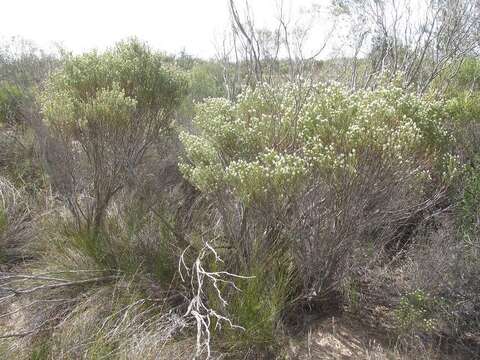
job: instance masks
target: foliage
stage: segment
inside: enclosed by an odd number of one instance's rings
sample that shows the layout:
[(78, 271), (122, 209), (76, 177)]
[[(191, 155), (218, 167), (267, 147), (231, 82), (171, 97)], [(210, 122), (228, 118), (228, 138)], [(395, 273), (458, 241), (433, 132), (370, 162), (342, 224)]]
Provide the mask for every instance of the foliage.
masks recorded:
[(222, 70), (220, 66), (212, 62), (198, 62), (190, 70), (189, 74), (190, 84), (190, 93), (193, 101), (198, 102), (210, 97), (220, 97), (224, 95), (224, 91), (222, 83), (221, 70)]
[[(118, 43), (115, 48), (101, 54), (94, 52), (67, 59), (63, 68), (52, 77), (40, 98), (43, 115), (54, 138), (64, 150), (64, 169), (60, 169), (60, 181), (69, 181), (65, 176), (74, 180), (73, 184), (59, 184), (69, 202), (72, 211), (80, 220), (85, 221), (88, 229), (98, 231), (101, 226), (107, 206), (116, 193), (124, 187), (128, 178), (132, 176), (150, 145), (160, 134), (170, 128), (173, 113), (180, 102), (185, 90), (185, 81), (183, 76), (169, 65), (164, 63), (163, 57), (150, 51), (146, 46), (135, 40)], [(80, 192), (87, 192), (95, 201), (85, 210), (78, 203), (77, 197)]]
[(79, 261), (77, 265), (81, 267), (82, 263), (86, 266), (101, 270), (109, 271), (113, 269), (127, 276), (134, 276), (140, 274), (147, 274), (158, 283), (167, 286), (173, 279), (177, 267), (174, 247), (175, 239), (170, 226), (165, 224), (152, 213), (143, 211), (131, 202), (128, 207), (119, 208), (114, 204), (113, 209), (107, 213), (104, 227), (96, 234), (82, 228), (78, 229), (72, 219), (68, 217), (52, 223), (45, 224), (44, 232), (49, 233), (49, 239), (51, 252), (43, 255), (48, 257), (51, 264), (56, 264), (60, 269), (64, 267), (69, 268), (73, 262)]
[(50, 344), (47, 342), (41, 342), (40, 344), (36, 345), (32, 352), (30, 356), (30, 360), (48, 360), (49, 358), (49, 350)]
[(224, 96), (225, 91), (223, 86), (222, 69), (218, 63), (201, 61), (190, 59), (186, 65), (185, 63), (185, 59), (180, 58), (175, 61), (180, 66), (187, 67), (188, 69), (187, 75), (188, 81), (188, 94), (185, 98), (178, 112), (178, 120), (182, 120), (184, 124), (190, 122), (195, 112), (195, 104), (202, 102), (204, 99)]
[[(445, 74), (440, 76), (432, 85), (435, 89), (437, 81), (441, 86), (442, 83), (448, 83), (443, 86), (447, 86), (445, 96), (449, 97), (453, 97), (464, 92), (478, 92), (480, 89), (480, 61), (474, 57), (466, 57), (461, 64), (455, 66), (451, 65), (452, 69), (446, 69)], [(450, 75), (454, 72), (455, 76)]]
[(461, 124), (465, 124), (469, 122), (474, 122), (478, 121), (478, 117), (480, 113), (480, 109), (479, 100), (480, 93), (472, 93), (464, 91), (458, 93), (447, 101), (447, 109), (449, 114), (456, 123)]
[[(54, 101), (56, 96), (66, 96), (74, 107), (79, 106), (81, 107), (97, 96), (97, 93), (111, 90), (116, 87), (125, 93), (125, 97), (135, 100), (139, 109), (143, 111), (160, 110), (171, 112), (178, 103), (184, 90), (184, 81), (175, 69), (165, 63), (163, 56), (152, 52), (147, 46), (136, 40), (129, 40), (117, 44), (114, 48), (103, 53), (93, 52), (82, 55), (67, 58), (63, 68), (52, 76), (47, 87), (47, 91), (43, 97), (45, 111), (50, 115), (47, 119), (51, 121), (73, 120), (69, 118), (64, 119), (55, 117), (57, 105), (60, 116), (62, 107)], [(68, 105), (64, 110), (68, 113)]]
[(435, 325), (435, 320), (436, 312), (441, 300), (433, 298), (421, 290), (418, 289), (410, 293), (409, 293), (402, 297), (398, 306), (395, 311), (395, 313), (398, 323), (399, 328), (403, 331), (409, 332), (415, 330), (430, 332)]
[(478, 166), (480, 162), (479, 152), (480, 148), (480, 116), (479, 93), (471, 93), (466, 92), (457, 94), (454, 98), (448, 100), (447, 107), (452, 120), (452, 126), (456, 140), (455, 144), (456, 150), (462, 158), (464, 165), (457, 187), (459, 202), (458, 201), (459, 232), (466, 245), (466, 250), (464, 255), (470, 259), (474, 259), (478, 257), (478, 239), (480, 228), (480, 221), (478, 217), (480, 209), (480, 187)]
[(13, 37), (7, 41), (3, 40), (0, 45), (0, 123), (8, 123), (9, 126), (21, 124), (22, 125), (28, 124), (32, 126), (36, 119), (37, 106), (35, 102), (35, 95), (39, 88), (41, 88), (45, 79), (49, 76), (50, 72), (58, 66), (59, 60), (57, 55), (48, 53), (38, 48), (33, 43), (21, 38)]
[(4, 264), (12, 265), (24, 261), (25, 251), (25, 247), (36, 239), (36, 235), (26, 194), (24, 193), (23, 189), (18, 189), (6, 178), (0, 177), (0, 261)]
[[(270, 277), (256, 273), (258, 280), (248, 282), (240, 295), (243, 306), (238, 306), (234, 296), (228, 308), (246, 330), (242, 337), (254, 332), (256, 339), (273, 339), (279, 322), (270, 311), (265, 312), (261, 302), (253, 307), (249, 299), (257, 297), (273, 302), (269, 307), (275, 312), (281, 312), (291, 301), (313, 307), (334, 297), (350, 269), (363, 272), (361, 264), (354, 262), (354, 253), (373, 244), (379, 250), (372, 257), (380, 257), (382, 252), (395, 247), (402, 249), (405, 233), (430, 196), (428, 185), (434, 177), (441, 183), (443, 168), (447, 166), (452, 138), (444, 123), (447, 116), (443, 103), (407, 92), (391, 83), (379, 88), (352, 93), (337, 84), (320, 84), (310, 87), (288, 84), (277, 87), (265, 85), (246, 90), (235, 102), (220, 98), (207, 100), (197, 108), (193, 132), (181, 131), (180, 138), (185, 148), (185, 159), (179, 166), (185, 177), (205, 195), (218, 225), (210, 231), (219, 239), (214, 245), (234, 249), (235, 257), (228, 267), (244, 275), (266, 260), (257, 254), (271, 254), (278, 259), (283, 258), (285, 266), (295, 275), (296, 288), (288, 290), (283, 286), (272, 290)], [(261, 319), (262, 326), (254, 322)]]
[(0, 124), (10, 124), (14, 123), (18, 121), (20, 117), (20, 106), (22, 99), (22, 94), (20, 89), (16, 85), (6, 82), (0, 82)]
[(467, 168), (466, 172), (464, 190), (463, 198), (461, 202), (462, 220), (465, 229), (469, 232), (474, 232), (480, 226), (480, 222), (478, 218), (478, 214), (480, 213), (480, 183), (479, 172), (474, 166)]
[(241, 330), (224, 327), (219, 333), (221, 345), (230, 351), (244, 353), (254, 350), (261, 353), (274, 353), (282, 343), (281, 320), (291, 295), (293, 283), (292, 269), (290, 268), (288, 259), (277, 259), (268, 257), (263, 262), (259, 261), (248, 273), (251, 278), (235, 281), (240, 291), (230, 293), (227, 311), (235, 324), (239, 324), (245, 329)]
[(189, 162), (182, 164), (183, 173), (200, 189), (210, 191), (227, 186), (247, 202), (274, 193), (284, 196), (301, 187), (312, 174), (320, 172), (353, 171), (361, 153), (367, 148), (373, 149), (383, 157), (402, 163), (414, 162), (413, 154), (419, 159), (425, 159), (433, 165), (444, 153), (449, 136), (442, 124), (443, 113), (439, 103), (421, 99), (398, 88), (390, 87), (350, 94), (339, 86), (318, 85), (309, 91), (288, 85), (279, 89), (266, 87), (247, 91), (233, 104), (223, 99), (213, 99), (200, 106), (195, 122), (200, 134), (181, 133), (181, 138), (185, 146)]
[(9, 180), (13, 182), (15, 186), (24, 188), (28, 193), (33, 194), (40, 191), (45, 188), (47, 179), (41, 161), (40, 150), (36, 141), (34, 131), (28, 127), (18, 126), (0, 131), (0, 169)]
[(5, 210), (2, 206), (0, 209), (0, 236), (4, 232), (7, 226), (8, 222), (7, 215)]
[(349, 310), (353, 312), (357, 312), (360, 308), (361, 293), (359, 289), (359, 285), (357, 279), (346, 279), (345, 283), (343, 287), (344, 296)]

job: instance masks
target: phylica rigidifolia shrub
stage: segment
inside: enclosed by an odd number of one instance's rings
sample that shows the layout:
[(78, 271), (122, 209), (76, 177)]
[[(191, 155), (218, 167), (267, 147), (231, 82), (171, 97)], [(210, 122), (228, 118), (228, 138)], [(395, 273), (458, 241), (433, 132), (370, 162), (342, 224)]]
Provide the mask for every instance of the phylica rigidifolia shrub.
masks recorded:
[(302, 186), (315, 175), (341, 172), (354, 174), (363, 154), (374, 153), (380, 160), (388, 160), (410, 168), (420, 176), (430, 176), (429, 172), (448, 157), (447, 152), (450, 136), (443, 124), (445, 113), (443, 103), (434, 100), (423, 98), (390, 84), (377, 89), (351, 92), (336, 84), (321, 84), (310, 87), (288, 84), (278, 87), (265, 85), (244, 91), (234, 103), (222, 98), (212, 98), (199, 105), (194, 122), (196, 133), (182, 132), (180, 136), (186, 150), (186, 158), (181, 165), (182, 172), (195, 186), (204, 191), (228, 189), (247, 202), (262, 196), (270, 196), (275, 193), (282, 197)]

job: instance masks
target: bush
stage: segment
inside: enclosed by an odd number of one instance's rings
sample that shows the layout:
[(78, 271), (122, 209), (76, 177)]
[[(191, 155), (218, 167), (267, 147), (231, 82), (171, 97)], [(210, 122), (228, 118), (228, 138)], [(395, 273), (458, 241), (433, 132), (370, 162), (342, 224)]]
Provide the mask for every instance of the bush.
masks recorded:
[(58, 66), (59, 62), (57, 56), (47, 53), (40, 49), (36, 48), (34, 44), (24, 39), (16, 37), (10, 38), (12, 39), (0, 42), (0, 124), (17, 125), (31, 125), (36, 121), (37, 113), (37, 106), (35, 102), (35, 95), (39, 88), (42, 88), (44, 82), (52, 70)]
[[(51, 76), (38, 98), (42, 108), (43, 124), (33, 124), (39, 141), (35, 144), (27, 127), (2, 127), (0, 135), (0, 165), (6, 177), (0, 180), (0, 293), (2, 310), (0, 326), (9, 337), (0, 341), (0, 356), (26, 358), (142, 358), (211, 356), (272, 358), (284, 351), (284, 339), (305, 329), (311, 319), (344, 311), (368, 321), (373, 313), (375, 325), (396, 330), (385, 336), (412, 347), (444, 336), (464, 344), (479, 333), (479, 222), (480, 200), (478, 94), (455, 91), (445, 102), (411, 93), (386, 80), (375, 82), (375, 89), (352, 91), (337, 84), (257, 84), (232, 100), (214, 97), (223, 95), (221, 65), (183, 56), (177, 61), (156, 53), (134, 39), (106, 51), (66, 57), (62, 67)], [(31, 97), (34, 86), (27, 80), (25, 87), (14, 82), (1, 83), (0, 104), (8, 84)], [(47, 187), (37, 163), (38, 154), (44, 155), (44, 166), (53, 187)], [(35, 197), (33, 213), (25, 193)], [(468, 76), (458, 80), (463, 89)], [(183, 64), (185, 73), (175, 66)], [(232, 63), (225, 70), (235, 70)]]
[(250, 278), (235, 280), (236, 286), (241, 290), (228, 293), (228, 304), (226, 312), (233, 323), (242, 326), (241, 330), (228, 327), (222, 328), (217, 337), (220, 343), (220, 347), (233, 354), (257, 353), (262, 354), (275, 354), (281, 346), (283, 338), (282, 327), (282, 320), (286, 305), (291, 297), (293, 288), (295, 287), (293, 269), (289, 267), (290, 260), (281, 256), (277, 257), (267, 253), (262, 257), (258, 255), (259, 262), (246, 272)]
[(194, 122), (201, 134), (181, 134), (191, 164), (184, 163), (183, 172), (200, 190), (212, 186), (213, 191), (228, 184), (245, 201), (264, 196), (267, 184), (279, 192), (300, 186), (304, 178), (318, 171), (330, 172), (353, 169), (358, 159), (366, 149), (373, 150), (383, 158), (389, 158), (401, 164), (414, 161), (419, 159), (430, 161), (431, 165), (445, 152), (449, 137), (442, 125), (442, 105), (432, 101), (427, 101), (393, 87), (351, 94), (337, 86), (318, 86), (310, 90), (302, 90), (291, 85), (281, 88), (260, 88), (246, 91), (235, 105), (224, 99), (212, 99), (200, 106)]
[(17, 187), (24, 188), (25, 192), (31, 195), (37, 194), (46, 188), (46, 175), (43, 169), (41, 159), (38, 143), (36, 142), (34, 131), (27, 127), (19, 126), (1, 131), (0, 132), (0, 171)]
[[(422, 180), (436, 173), (448, 148), (449, 136), (442, 124), (443, 111), (441, 104), (417, 97), (393, 86), (351, 94), (340, 87), (319, 85), (310, 89), (289, 85), (278, 88), (264, 87), (245, 91), (235, 104), (222, 99), (210, 99), (200, 106), (194, 122), (199, 133), (181, 133), (181, 138), (186, 150), (186, 160), (181, 165), (182, 172), (200, 190), (211, 195), (223, 221), (228, 222), (226, 238), (235, 247), (241, 246), (247, 264), (251, 261), (248, 257), (253, 244), (264, 242), (265, 249), (275, 242), (287, 242), (294, 252), (310, 293), (320, 294), (330, 287), (336, 273), (345, 266), (349, 253), (366, 225), (375, 228), (376, 224), (364, 212), (373, 209), (383, 212), (401, 212), (403, 208), (388, 208), (402, 205), (386, 200), (393, 188), (401, 183), (405, 189), (423, 198)], [(318, 269), (326, 277), (324, 285), (319, 286)], [(242, 240), (250, 228), (258, 232)], [(241, 209), (240, 218), (233, 219), (236, 209)], [(328, 268), (323, 268), (318, 261), (328, 264)], [(377, 221), (386, 221), (381, 215)], [(335, 231), (326, 230), (335, 225)], [(315, 281), (308, 277), (318, 277)]]
[[(50, 165), (50, 172), (57, 188), (66, 198), (71, 209), (79, 221), (85, 222), (88, 229), (97, 232), (101, 228), (105, 212), (111, 200), (133, 176), (146, 151), (152, 143), (160, 134), (169, 130), (173, 112), (180, 103), (185, 90), (185, 80), (179, 72), (164, 63), (162, 56), (154, 53), (137, 41), (133, 40), (120, 43), (113, 49), (101, 54), (95, 52), (67, 59), (63, 68), (52, 77), (40, 98), (42, 111), (53, 139), (51, 153), (58, 158)], [(84, 208), (78, 199), (81, 193), (93, 200)]]
[(455, 140), (455, 149), (458, 155), (461, 157), (462, 163), (471, 164), (477, 161), (478, 153), (480, 146), (480, 93), (457, 93), (456, 96), (448, 100), (446, 106)]
[(20, 107), (22, 100), (22, 95), (21, 91), (18, 87), (13, 84), (6, 82), (0, 82), (0, 124), (14, 124), (19, 122), (21, 116), (20, 111)]
[[(0, 285), (4, 285), (4, 278), (11, 278), (10, 285), (19, 290), (18, 297), (13, 299), (13, 306), (18, 306), (17, 312), (27, 312), (29, 317), (14, 324), (8, 333), (26, 333), (26, 336), (14, 337), (5, 350), (6, 357), (11, 357), (17, 346), (23, 350), (15, 357), (28, 359), (28, 353), (43, 354), (48, 358), (67, 357), (72, 359), (87, 353), (87, 357), (109, 356), (138, 359), (151, 358), (163, 353), (166, 343), (171, 341), (173, 336), (187, 325), (182, 317), (185, 310), (183, 290), (176, 275), (177, 268), (178, 250), (175, 245), (175, 238), (168, 226), (151, 212), (143, 211), (136, 204), (125, 200), (112, 205), (106, 216), (104, 229), (95, 237), (84, 229), (78, 229), (70, 213), (58, 209), (42, 219), (40, 238), (32, 247), (40, 257), (28, 265), (28, 274), (3, 274)], [(7, 305), (5, 294), (0, 293)]]
[(189, 74), (190, 86), (190, 92), (193, 102), (200, 102), (207, 98), (220, 97), (225, 93), (222, 82), (222, 69), (220, 65), (214, 63), (200, 62), (194, 65), (190, 70)]
[[(225, 92), (223, 84), (222, 68), (220, 64), (200, 61), (196, 61), (190, 66), (188, 66), (188, 75), (189, 89), (188, 94), (179, 110), (179, 117), (185, 124), (189, 124), (194, 116), (195, 110), (195, 104), (202, 102), (204, 99), (224, 96)], [(181, 64), (183, 62), (179, 58), (177, 63)]]
[(440, 300), (432, 298), (421, 290), (418, 289), (402, 297), (395, 313), (400, 330), (405, 332), (420, 331), (431, 332), (435, 325), (435, 319)]

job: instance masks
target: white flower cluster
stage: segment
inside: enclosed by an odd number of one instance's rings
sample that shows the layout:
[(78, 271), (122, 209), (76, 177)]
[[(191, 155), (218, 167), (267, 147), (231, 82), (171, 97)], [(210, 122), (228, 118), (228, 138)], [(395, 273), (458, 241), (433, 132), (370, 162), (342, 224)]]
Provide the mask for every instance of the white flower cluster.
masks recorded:
[[(411, 167), (423, 175), (426, 169), (418, 170), (419, 159), (435, 162), (443, 150), (442, 144), (449, 141), (449, 134), (442, 124), (442, 108), (440, 103), (418, 97), (392, 85), (374, 90), (368, 90), (351, 93), (337, 84), (321, 84), (307, 89), (291, 83), (280, 87), (266, 85), (244, 91), (234, 103), (221, 99), (210, 99), (200, 105), (195, 123), (200, 131), (198, 136), (184, 133), (180, 136), (191, 164), (185, 174), (197, 187), (206, 188), (209, 181), (229, 187), (244, 199), (251, 200), (263, 194), (274, 192), (280, 194), (292, 191), (306, 182), (311, 175), (323, 172), (348, 171), (354, 173), (363, 153), (374, 152), (380, 157)], [(211, 173), (218, 170), (217, 176)]]

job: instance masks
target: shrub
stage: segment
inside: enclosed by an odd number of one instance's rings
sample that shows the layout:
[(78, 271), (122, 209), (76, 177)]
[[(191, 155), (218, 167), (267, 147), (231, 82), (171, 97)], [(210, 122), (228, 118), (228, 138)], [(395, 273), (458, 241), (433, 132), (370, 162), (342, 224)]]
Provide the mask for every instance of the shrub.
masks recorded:
[(455, 148), (463, 163), (472, 164), (477, 161), (478, 153), (480, 146), (480, 94), (463, 92), (448, 100), (446, 106), (455, 140)]
[[(184, 123), (189, 124), (195, 113), (195, 105), (207, 98), (218, 97), (224, 96), (225, 90), (223, 84), (223, 70), (220, 64), (200, 61), (196, 61), (188, 67), (188, 75), (189, 89), (188, 94), (179, 110), (179, 118), (184, 121)], [(182, 64), (182, 59), (178, 59), (178, 65)]]
[(37, 115), (37, 106), (35, 102), (35, 95), (39, 88), (42, 88), (45, 79), (49, 76), (50, 72), (58, 66), (59, 61), (56, 55), (50, 54), (38, 48), (32, 43), (24, 39), (16, 37), (9, 39), (1, 39), (0, 48), (0, 124), (17, 125), (31, 125), (36, 121)]
[[(101, 228), (105, 212), (110, 201), (126, 184), (133, 176), (147, 149), (158, 136), (170, 128), (173, 113), (180, 102), (185, 90), (185, 80), (181, 74), (163, 61), (162, 56), (152, 52), (137, 40), (120, 43), (113, 49), (101, 54), (94, 52), (67, 59), (63, 68), (52, 77), (40, 98), (43, 115), (56, 145), (50, 152), (60, 152), (64, 155), (51, 154), (57, 157), (50, 165), (50, 172), (59, 191), (65, 196), (72, 211), (78, 219), (84, 221), (89, 229), (97, 232)], [(86, 195), (94, 200), (85, 208), (79, 203), (79, 194)]]
[[(2, 285), (8, 281), (12, 288), (17, 289), (17, 296), (12, 299), (14, 306), (19, 306), (15, 312), (28, 313), (28, 317), (14, 324), (8, 333), (25, 333), (26, 335), (12, 338), (5, 348), (6, 357), (11, 357), (16, 348), (20, 347), (23, 352), (15, 357), (28, 359), (28, 353), (43, 354), (47, 358), (88, 356), (86, 357), (112, 356), (116, 358), (152, 358), (163, 353), (163, 347), (175, 334), (188, 325), (182, 317), (185, 310), (184, 289), (179, 287), (176, 275), (178, 255), (170, 228), (150, 212), (144, 211), (124, 200), (111, 206), (105, 218), (105, 225), (96, 236), (82, 228), (78, 230), (70, 213), (60, 209), (52, 210), (42, 220), (40, 240), (32, 246), (41, 256), (20, 273), (2, 273)], [(9, 292), (2, 293), (2, 304), (7, 302)]]
[(420, 331), (431, 332), (435, 325), (435, 320), (437, 309), (441, 301), (431, 297), (421, 290), (418, 289), (407, 294), (400, 299), (400, 302), (395, 311), (396, 318), (400, 329), (405, 332)]
[(274, 354), (280, 347), (283, 339), (282, 328), (282, 320), (286, 306), (289, 302), (295, 284), (290, 261), (282, 255), (278, 257), (266, 254), (262, 257), (258, 256), (259, 262), (248, 270), (249, 278), (236, 280), (235, 283), (239, 290), (228, 293), (228, 304), (226, 312), (234, 324), (238, 324), (244, 329), (239, 329), (228, 327), (223, 327), (216, 338), (220, 343), (220, 348), (224, 349), (230, 353), (243, 354), (251, 352), (261, 354)]
[(214, 63), (200, 62), (194, 65), (190, 70), (189, 74), (190, 84), (190, 91), (191, 97), (194, 102), (198, 102), (210, 97), (220, 97), (225, 93), (222, 82), (222, 69), (220, 65)]
[(229, 185), (244, 201), (265, 194), (266, 184), (272, 184), (271, 189), (284, 190), (301, 185), (302, 179), (318, 171), (352, 170), (365, 149), (372, 149), (383, 158), (389, 158), (400, 163), (411, 162), (416, 159), (427, 159), (432, 163), (444, 150), (450, 138), (441, 123), (443, 113), (441, 104), (431, 101), (427, 101), (393, 87), (350, 94), (338, 86), (317, 86), (310, 90), (303, 90), (290, 85), (278, 89), (265, 87), (246, 91), (235, 105), (224, 99), (212, 99), (200, 106), (195, 122), (200, 134), (181, 134), (191, 164), (183, 163), (183, 172), (200, 190), (212, 185), (214, 190), (223, 185)]
[(455, 137), (455, 149), (459, 155), (463, 164), (462, 172), (459, 174), (455, 189), (454, 200), (457, 204), (457, 225), (460, 236), (466, 246), (466, 250), (464, 255), (472, 259), (478, 258), (478, 242), (480, 231), (480, 220), (478, 215), (480, 210), (480, 186), (478, 165), (480, 165), (480, 111), (479, 102), (480, 98), (478, 93), (468, 94), (465, 93), (449, 100), (447, 104), (449, 113), (450, 114)]
[[(180, 166), (186, 178), (211, 198), (224, 225), (225, 238), (244, 258), (240, 260), (248, 264), (255, 261), (251, 250), (254, 246), (267, 251), (276, 244), (288, 244), (295, 258), (307, 297), (320, 297), (332, 291), (346, 270), (352, 250), (368, 229), (370, 234), (389, 242), (401, 237), (401, 223), (418, 210), (419, 200), (427, 196), (424, 180), (437, 173), (448, 150), (450, 136), (442, 124), (444, 113), (441, 103), (421, 98), (390, 85), (375, 90), (350, 93), (338, 85), (318, 85), (311, 88), (286, 85), (281, 87), (258, 87), (254, 90), (246, 90), (235, 103), (222, 99), (210, 99), (200, 106), (194, 122), (198, 131), (193, 133), (182, 132), (180, 136), (186, 150), (186, 159)], [(381, 232), (391, 228), (391, 233)]]
[(26, 193), (33, 195), (46, 188), (46, 177), (42, 167), (40, 153), (38, 145), (35, 139), (35, 135), (32, 129), (20, 126), (14, 128), (4, 129), (0, 133), (0, 171), (17, 187), (24, 188)]
[(22, 99), (22, 95), (21, 91), (18, 87), (13, 84), (6, 82), (0, 82), (0, 124), (14, 124), (20, 120), (20, 106)]
[(480, 220), (479, 216), (480, 212), (480, 183), (479, 170), (472, 166), (468, 166), (465, 172), (463, 195), (460, 204), (460, 228), (466, 238), (468, 238), (473, 241), (480, 232)]
[(46, 243), (39, 244), (43, 251), (43, 256), (41, 261), (45, 263), (44, 267), (52, 266), (51, 271), (77, 270), (75, 267), (110, 272), (117, 272), (127, 277), (146, 276), (159, 287), (169, 286), (173, 280), (177, 267), (178, 250), (175, 245), (177, 241), (170, 225), (166, 223), (152, 212), (141, 209), (135, 202), (128, 202), (124, 198), (123, 202), (115, 201), (105, 216), (105, 222), (103, 227), (96, 235), (84, 228), (78, 228), (70, 216), (56, 212), (56, 218), (44, 222), (43, 231)]

